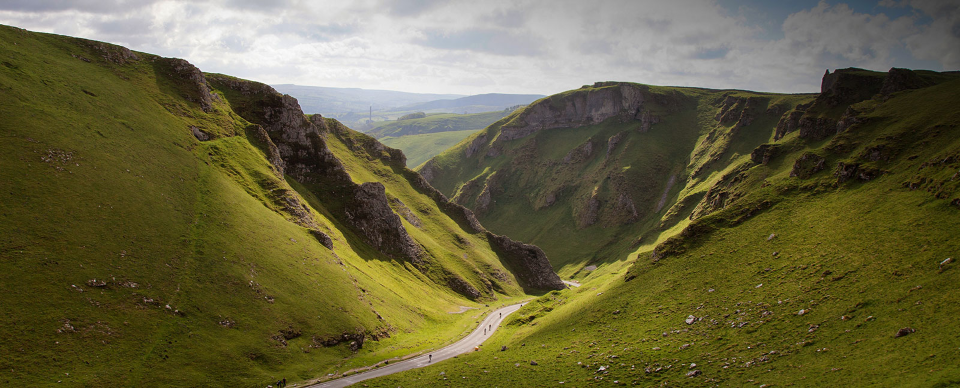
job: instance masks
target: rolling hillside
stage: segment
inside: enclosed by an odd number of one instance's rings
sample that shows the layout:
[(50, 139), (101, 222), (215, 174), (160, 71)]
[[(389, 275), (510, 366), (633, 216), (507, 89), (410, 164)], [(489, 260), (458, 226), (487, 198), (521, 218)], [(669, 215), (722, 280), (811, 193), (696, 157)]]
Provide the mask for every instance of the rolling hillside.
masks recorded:
[[(960, 200), (960, 74), (892, 69), (887, 73), (842, 69), (824, 76), (821, 95), (786, 96), (747, 92), (648, 87), (629, 84), (605, 84), (548, 98), (494, 125), (420, 169), (443, 191), (456, 193), (458, 200), (488, 214), (519, 212), (531, 221), (544, 219), (528, 214), (562, 204), (561, 215), (535, 226), (525, 225), (514, 233), (536, 235), (558, 267), (579, 277), (580, 288), (553, 292), (528, 305), (482, 350), (451, 363), (371, 381), (369, 386), (445, 386), (451, 378), (465, 386), (619, 385), (748, 386), (821, 386), (841, 384), (860, 386), (952, 386), (960, 383), (960, 343), (952, 332), (960, 301), (951, 286), (956, 283)], [(634, 216), (619, 195), (601, 196), (619, 188), (615, 174), (584, 179), (589, 195), (577, 197), (580, 187), (567, 188), (548, 201), (554, 182), (569, 182), (569, 175), (542, 173), (581, 163), (594, 168), (578, 175), (596, 174), (605, 161), (626, 153), (647, 155), (658, 168), (627, 182), (659, 194), (642, 201), (629, 188), (622, 191), (635, 205), (637, 221), (620, 224), (623, 216)], [(537, 113), (562, 108), (581, 93), (593, 94), (613, 86), (622, 90), (587, 106), (608, 108), (597, 124), (558, 122), (554, 128), (542, 124), (565, 116)], [(562, 246), (588, 244), (599, 236), (607, 242), (600, 259), (566, 247), (569, 258), (556, 260)], [(642, 111), (622, 110), (626, 87), (646, 90)], [(597, 212), (580, 213), (576, 203), (598, 197)], [(659, 141), (658, 130), (682, 135), (686, 129), (693, 133)], [(573, 233), (562, 236), (550, 222), (563, 222)], [(645, 168), (634, 163), (617, 166), (623, 172)], [(540, 131), (524, 131), (531, 119), (540, 124)], [(617, 141), (609, 141), (624, 129), (630, 131)], [(652, 143), (659, 146), (649, 150), (637, 146)], [(523, 173), (525, 165), (538, 173)]]
[(518, 105), (525, 105), (544, 97), (543, 95), (507, 94), (492, 93), (490, 94), (482, 94), (450, 99), (440, 99), (433, 101), (412, 104), (399, 107), (392, 110), (401, 111), (447, 112), (469, 114), (503, 110)]
[(205, 74), (184, 60), (136, 52), (109, 44), (0, 26), (0, 122), (3, 199), (0, 203), (0, 305), (4, 306), (0, 321), (0, 382), (21, 386), (264, 386), (284, 376), (296, 383), (443, 344), (472, 326), (473, 314), (451, 314), (464, 306), (481, 308), (542, 290), (562, 288), (541, 250), (486, 231), (467, 210), (449, 202), (404, 165), (404, 155), (332, 120), (303, 114), (296, 100), (265, 85), (218, 74)]

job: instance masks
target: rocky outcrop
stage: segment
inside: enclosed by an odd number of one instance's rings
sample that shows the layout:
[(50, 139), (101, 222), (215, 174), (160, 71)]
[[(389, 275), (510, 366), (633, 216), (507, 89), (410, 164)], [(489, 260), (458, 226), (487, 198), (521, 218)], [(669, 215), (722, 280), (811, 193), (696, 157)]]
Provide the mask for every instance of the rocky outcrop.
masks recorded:
[(837, 120), (825, 117), (810, 117), (805, 115), (799, 120), (798, 127), (799, 130), (798, 137), (815, 141), (824, 139), (837, 133)]
[(884, 76), (879, 73), (856, 68), (848, 68), (844, 69), (837, 69), (833, 74), (826, 70), (821, 83), (821, 93), (816, 102), (832, 107), (852, 104), (869, 99), (881, 91), (884, 81)]
[(769, 161), (779, 153), (780, 145), (774, 144), (762, 144), (751, 152), (751, 161), (757, 164), (762, 164), (766, 165)]
[(541, 290), (557, 290), (566, 288), (560, 278), (554, 271), (543, 251), (538, 246), (517, 242), (506, 237), (487, 232), (487, 238), (492, 244), (495, 252), (497, 252), (505, 266), (513, 272), (521, 286), (526, 289)]
[(469, 158), (476, 153), (485, 145), (486, 145), (487, 137), (486, 133), (483, 133), (478, 136), (468, 145), (464, 151), (465, 157)]
[(876, 169), (861, 165), (857, 163), (851, 163), (839, 162), (834, 172), (834, 175), (837, 179), (837, 183), (843, 183), (853, 179), (857, 179), (864, 182), (872, 180), (876, 178), (880, 175), (880, 171)]
[(612, 152), (615, 148), (620, 142), (623, 138), (626, 132), (620, 132), (615, 135), (610, 137), (607, 142), (607, 149), (606, 156), (608, 159)]
[(388, 199), (385, 192), (385, 188), (380, 182), (367, 182), (356, 187), (348, 205), (344, 209), (348, 222), (357, 229), (369, 244), (388, 256), (407, 259), (417, 264), (421, 263), (422, 249), (409, 235), (403, 227), (400, 217), (390, 208)]
[(824, 169), (825, 161), (825, 157), (812, 153), (803, 153), (795, 162), (790, 173), (790, 177), (797, 177), (801, 179), (805, 179)]
[(722, 126), (733, 125), (735, 129), (750, 125), (755, 120), (758, 110), (767, 102), (767, 98), (755, 97), (737, 97), (728, 95), (722, 100), (719, 110), (714, 119), (718, 121), (718, 125)]
[(211, 92), (204, 74), (196, 67), (187, 61), (179, 58), (160, 58), (155, 61), (172, 70), (172, 78), (185, 81), (181, 88), (183, 97), (190, 101), (198, 103), (202, 110), (209, 113), (213, 111), (212, 101), (214, 97)]
[(570, 128), (596, 124), (615, 117), (624, 122), (631, 121), (641, 121), (641, 131), (649, 130), (649, 126), (659, 121), (658, 117), (650, 114), (643, 109), (649, 91), (646, 86), (624, 83), (598, 83), (591, 87), (585, 87), (572, 93), (543, 99), (527, 107), (515, 118), (503, 126), (497, 141), (506, 141), (525, 137), (542, 130), (556, 128)]
[(799, 121), (811, 104), (802, 104), (795, 107), (794, 110), (789, 111), (782, 115), (776, 127), (774, 139), (775, 141), (779, 140), (789, 133), (793, 132), (799, 128)]
[(406, 168), (403, 173), (416, 188), (436, 202), (442, 211), (463, 226), (465, 230), (484, 233), (496, 253), (500, 256), (501, 260), (514, 274), (520, 285), (528, 289), (539, 290), (556, 290), (566, 288), (558, 276), (553, 270), (547, 257), (539, 247), (515, 241), (505, 236), (496, 235), (486, 230), (478, 221), (472, 211), (461, 205), (452, 202), (436, 189), (429, 184), (421, 175)]
[(596, 223), (598, 219), (600, 207), (600, 203), (596, 191), (589, 197), (589, 198), (583, 207), (578, 218), (577, 223), (578, 228), (583, 229)]
[(626, 192), (622, 192), (618, 195), (615, 210), (624, 221), (626, 223), (632, 223), (637, 221), (639, 217), (639, 214), (634, 203)]
[(456, 275), (451, 274), (447, 279), (448, 286), (453, 290), (458, 293), (467, 297), (472, 300), (475, 300), (481, 296), (481, 292), (460, 277)]
[(274, 173), (279, 179), (283, 179), (285, 164), (281, 156), (279, 149), (269, 136), (262, 126), (258, 125), (254, 125), (250, 130), (252, 136), (258, 146), (264, 153), (271, 166)]
[(422, 228), (422, 222), (418, 216), (398, 198), (390, 197), (390, 203), (391, 207), (395, 212), (406, 220), (412, 225), (417, 228)]
[(891, 68), (888, 72), (882, 83), (880, 90), (880, 95), (888, 96), (893, 93), (905, 90), (924, 88), (934, 83), (924, 79), (914, 71), (908, 69), (896, 68)]
[(576, 163), (580, 163), (588, 160), (590, 156), (592, 156), (594, 146), (592, 140), (588, 140), (588, 141), (576, 147), (569, 152), (563, 159), (563, 163), (567, 164)]

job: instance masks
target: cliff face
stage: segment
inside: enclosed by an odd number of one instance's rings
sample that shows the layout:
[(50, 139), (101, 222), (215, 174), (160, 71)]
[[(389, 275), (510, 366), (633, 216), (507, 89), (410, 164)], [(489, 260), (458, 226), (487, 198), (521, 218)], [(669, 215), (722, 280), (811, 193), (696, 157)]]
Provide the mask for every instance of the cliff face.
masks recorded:
[[(322, 190), (339, 198), (338, 216), (369, 244), (387, 256), (407, 260), (426, 271), (432, 261), (404, 227), (400, 217), (391, 207), (383, 185), (375, 182), (355, 184), (344, 166), (328, 146), (326, 136), (335, 136), (354, 151), (378, 158), (396, 171), (404, 171), (411, 183), (432, 197), (445, 212), (455, 219), (460, 219), (468, 230), (487, 233), (470, 211), (453, 203), (426, 183), (420, 175), (406, 168), (404, 154), (363, 135), (354, 135), (339, 123), (329, 124), (318, 114), (306, 119), (296, 100), (289, 96), (279, 94), (269, 86), (222, 76), (210, 76), (211, 81), (235, 91), (244, 98), (236, 98), (235, 110), (246, 119), (262, 126), (279, 153), (280, 159), (278, 168), (302, 183), (318, 185)], [(504, 254), (505, 265), (522, 270), (514, 274), (523, 287), (535, 289), (560, 289), (564, 286), (541, 251), (532, 245), (516, 250), (513, 240), (489, 234), (487, 239)], [(478, 298), (482, 293), (459, 277), (448, 275), (448, 283), (461, 293), (471, 298)]]
[(570, 92), (568, 95), (554, 96), (539, 100), (522, 111), (520, 115), (503, 126), (498, 141), (507, 141), (525, 137), (542, 130), (557, 128), (572, 128), (600, 123), (614, 117), (623, 122), (636, 122), (641, 130), (646, 131), (653, 124), (659, 121), (658, 117), (645, 110), (644, 105), (648, 98), (649, 89), (642, 85), (610, 82), (594, 84), (592, 88), (588, 87)]

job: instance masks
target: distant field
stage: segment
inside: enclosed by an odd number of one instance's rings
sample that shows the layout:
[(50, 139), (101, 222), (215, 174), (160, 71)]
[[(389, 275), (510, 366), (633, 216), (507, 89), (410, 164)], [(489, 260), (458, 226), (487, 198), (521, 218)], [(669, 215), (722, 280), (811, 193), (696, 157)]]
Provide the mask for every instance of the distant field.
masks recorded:
[(442, 152), (448, 148), (456, 144), (471, 134), (478, 130), (468, 130), (441, 132), (395, 137), (387, 137), (379, 139), (384, 145), (402, 150), (407, 157), (407, 166), (412, 168), (419, 165)]
[(441, 132), (472, 130), (483, 129), (511, 112), (501, 111), (488, 112), (471, 114), (455, 114), (451, 113), (429, 114), (424, 118), (379, 122), (375, 123), (373, 128), (366, 133), (379, 139), (412, 135)]

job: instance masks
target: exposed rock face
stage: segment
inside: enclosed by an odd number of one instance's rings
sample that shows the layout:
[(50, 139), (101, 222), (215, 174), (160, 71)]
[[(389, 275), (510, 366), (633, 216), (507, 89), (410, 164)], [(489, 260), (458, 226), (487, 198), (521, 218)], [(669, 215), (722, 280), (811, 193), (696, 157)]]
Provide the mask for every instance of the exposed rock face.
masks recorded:
[(436, 189), (430, 185), (421, 175), (406, 168), (405, 175), (417, 189), (433, 199), (444, 212), (452, 218), (463, 225), (465, 230), (485, 233), (488, 240), (508, 268), (512, 270), (520, 285), (528, 289), (543, 290), (557, 290), (567, 288), (553, 270), (546, 256), (540, 248), (536, 246), (515, 241), (505, 236), (496, 235), (486, 230), (478, 221), (472, 211), (461, 205), (452, 202)]
[(837, 120), (824, 117), (811, 117), (805, 116), (800, 119), (798, 124), (799, 132), (798, 137), (805, 139), (816, 140), (821, 140), (835, 134), (837, 130)]
[(805, 153), (795, 161), (790, 174), (791, 177), (797, 177), (801, 179), (805, 179), (824, 169), (825, 158), (819, 155), (811, 153)]
[[(281, 95), (267, 85), (224, 76), (211, 76), (212, 81), (249, 96), (251, 101), (231, 102), (238, 113), (250, 122), (260, 124), (277, 149), (285, 167), (285, 173), (304, 183), (320, 184), (343, 201), (342, 213), (345, 221), (373, 246), (385, 254), (422, 264), (423, 250), (406, 232), (398, 215), (392, 210), (383, 185), (374, 181), (358, 185), (353, 183), (344, 166), (327, 147), (325, 137), (328, 133), (336, 135), (345, 130), (336, 125), (328, 126), (319, 114), (306, 120), (295, 98)], [(365, 143), (348, 140), (343, 141), (352, 148), (363, 148), (399, 169), (415, 188), (435, 201), (444, 212), (468, 231), (484, 233), (507, 266), (511, 267), (522, 286), (535, 289), (561, 289), (565, 287), (550, 265), (545, 255), (538, 247), (517, 242), (505, 237), (492, 234), (481, 225), (470, 210), (452, 202), (428, 183), (424, 176), (406, 168), (402, 152), (384, 146), (374, 140)], [(465, 287), (457, 291), (469, 296), (474, 293)], [(431, 176), (431, 163), (423, 168), (426, 175)]]
[(799, 127), (799, 121), (811, 104), (802, 104), (797, 106), (794, 110), (788, 112), (783, 115), (777, 125), (774, 139), (778, 140), (784, 137), (785, 135), (794, 131)]
[(612, 152), (619, 143), (623, 138), (626, 132), (621, 132), (613, 136), (608, 139), (606, 157), (609, 157)]
[[(243, 101), (234, 105), (234, 109), (248, 121), (261, 125), (253, 131), (254, 138), (265, 145), (268, 158), (273, 162), (279, 177), (286, 173), (302, 183), (322, 184), (324, 189), (343, 199), (342, 215), (345, 222), (371, 245), (387, 256), (410, 260), (415, 263), (421, 263), (421, 249), (408, 234), (399, 217), (391, 208), (383, 185), (375, 182), (358, 185), (353, 182), (343, 165), (327, 147), (325, 137), (328, 132), (338, 130), (327, 126), (320, 115), (314, 115), (309, 121), (305, 118), (296, 100), (292, 97), (280, 94), (267, 85), (218, 75), (211, 77), (213, 81), (251, 97), (251, 102)], [(283, 208), (296, 217), (295, 222), (321, 234), (315, 222), (296, 197), (291, 194), (282, 196)], [(384, 153), (389, 160), (402, 159), (402, 153), (396, 152), (391, 153), (384, 149)], [(318, 240), (326, 246), (330, 236), (319, 236)], [(351, 144), (356, 147), (363, 145)]]
[(838, 119), (836, 133), (841, 133), (854, 126), (864, 123), (865, 121), (863, 118), (859, 117), (860, 112), (859, 112), (852, 107), (848, 107), (843, 115), (839, 121)]
[(832, 74), (827, 70), (822, 80), (821, 87), (821, 95), (817, 98), (818, 102), (822, 102), (831, 107), (850, 104), (866, 100), (871, 98), (880, 91), (884, 82), (883, 78), (872, 75), (862, 69), (852, 68), (838, 69)]
[(473, 140), (467, 147), (464, 152), (466, 157), (469, 158), (477, 152), (486, 144), (487, 138), (486, 133), (483, 133)]
[(191, 101), (198, 103), (204, 112), (211, 112), (213, 109), (212, 102), (213, 98), (206, 80), (202, 72), (196, 67), (187, 61), (179, 58), (161, 58), (156, 60), (169, 67), (174, 71), (174, 76), (188, 82), (184, 97)]
[(435, 176), (437, 171), (436, 164), (433, 159), (429, 159), (423, 166), (419, 171), (419, 175), (428, 182), (432, 181)]
[(588, 141), (573, 149), (564, 157), (563, 162), (567, 164), (574, 163), (580, 163), (585, 161), (589, 159), (593, 152), (593, 140), (588, 140)]
[(762, 144), (751, 152), (751, 161), (757, 164), (765, 164), (769, 163), (770, 159), (777, 155), (780, 148), (780, 146), (775, 144)]
[(400, 217), (390, 208), (388, 199), (385, 192), (385, 188), (380, 182), (367, 182), (355, 187), (351, 205), (345, 207), (347, 219), (359, 230), (369, 243), (380, 251), (390, 256), (408, 259), (415, 263), (421, 263), (421, 257), (422, 251), (418, 244), (412, 239), (403, 227)]
[(586, 204), (585, 204), (578, 220), (578, 228), (585, 228), (596, 223), (598, 219), (600, 205), (601, 204), (595, 191), (594, 193), (588, 200)]
[(923, 88), (931, 85), (932, 83), (922, 79), (917, 73), (909, 69), (895, 68), (891, 68), (883, 81), (880, 91), (882, 95), (887, 96), (893, 93), (905, 90)]
[(196, 139), (200, 141), (206, 141), (210, 139), (210, 136), (195, 126), (190, 126), (189, 128)]
[(398, 198), (391, 197), (390, 202), (391, 208), (398, 214), (409, 222), (409, 223), (418, 228), (422, 228), (422, 222), (411, 209), (410, 209)]
[(621, 192), (618, 196), (617, 200), (616, 211), (624, 216), (625, 222), (630, 223), (638, 221), (639, 215), (633, 202), (627, 193)]
[(523, 288), (546, 290), (557, 290), (567, 288), (553, 270), (546, 256), (540, 248), (533, 245), (517, 242), (506, 237), (487, 232), (488, 240), (493, 243), (495, 251), (501, 256), (506, 266), (512, 270)]
[(525, 109), (517, 118), (501, 128), (501, 133), (496, 141), (505, 141), (525, 137), (541, 130), (564, 127), (570, 128), (599, 123), (613, 117), (619, 117), (622, 121), (634, 120), (646, 122), (646, 129), (660, 119), (648, 114), (644, 115), (642, 107), (646, 99), (647, 87), (637, 85), (614, 83), (598, 83), (593, 86), (600, 89), (588, 89), (576, 91), (570, 95), (554, 98), (543, 99)]
[(254, 139), (262, 145), (261, 150), (265, 153), (267, 160), (271, 163), (273, 172), (278, 178), (283, 179), (285, 164), (276, 145), (270, 138), (266, 131), (259, 125), (255, 125), (251, 132)]
[(842, 183), (852, 179), (857, 179), (864, 182), (874, 179), (880, 175), (880, 171), (875, 169), (866, 167), (856, 163), (849, 163), (839, 162), (833, 176), (837, 176), (837, 183)]
[(481, 292), (458, 276), (454, 275), (450, 275), (448, 278), (448, 286), (453, 290), (462, 295), (466, 296), (471, 299), (474, 300), (481, 296)]

